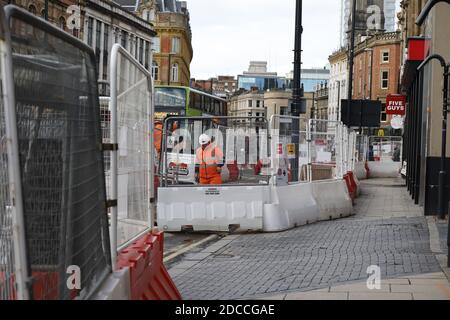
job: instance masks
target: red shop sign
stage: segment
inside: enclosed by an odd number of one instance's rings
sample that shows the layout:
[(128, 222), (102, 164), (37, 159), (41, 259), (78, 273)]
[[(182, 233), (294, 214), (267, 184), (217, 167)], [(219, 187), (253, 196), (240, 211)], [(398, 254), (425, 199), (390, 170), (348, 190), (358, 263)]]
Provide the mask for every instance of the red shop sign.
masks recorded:
[(404, 116), (406, 113), (406, 96), (402, 95), (396, 95), (398, 94), (394, 95), (388, 95), (386, 99), (386, 114), (391, 115), (399, 115)]

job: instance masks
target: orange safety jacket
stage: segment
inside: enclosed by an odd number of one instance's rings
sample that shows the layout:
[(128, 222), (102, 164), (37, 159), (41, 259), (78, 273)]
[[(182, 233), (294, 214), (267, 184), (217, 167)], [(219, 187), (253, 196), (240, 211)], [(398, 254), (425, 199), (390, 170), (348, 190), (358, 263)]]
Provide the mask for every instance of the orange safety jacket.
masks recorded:
[(196, 158), (195, 163), (199, 170), (199, 174), (201, 179), (208, 179), (219, 175), (220, 177), (220, 172), (216, 169), (224, 165), (223, 160), (224, 156), (222, 150), (218, 147), (211, 144), (204, 149), (201, 147), (197, 149), (196, 154)]

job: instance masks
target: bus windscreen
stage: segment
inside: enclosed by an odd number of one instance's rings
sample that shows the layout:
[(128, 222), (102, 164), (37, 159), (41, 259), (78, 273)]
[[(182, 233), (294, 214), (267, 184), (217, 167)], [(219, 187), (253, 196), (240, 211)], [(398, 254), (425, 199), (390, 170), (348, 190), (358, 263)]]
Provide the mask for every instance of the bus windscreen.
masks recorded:
[(155, 90), (155, 108), (177, 108), (186, 109), (186, 90), (181, 88), (177, 88), (157, 87)]

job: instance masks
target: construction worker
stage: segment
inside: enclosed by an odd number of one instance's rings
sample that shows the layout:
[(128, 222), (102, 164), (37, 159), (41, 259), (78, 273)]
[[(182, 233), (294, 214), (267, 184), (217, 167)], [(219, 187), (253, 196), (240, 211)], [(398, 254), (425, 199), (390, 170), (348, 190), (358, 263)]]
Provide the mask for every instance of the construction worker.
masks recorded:
[(224, 163), (223, 159), (224, 159), (223, 151), (212, 142), (210, 137), (206, 134), (202, 134), (199, 138), (200, 147), (197, 149), (195, 162), (196, 166), (196, 180), (202, 185), (221, 185), (222, 183), (221, 173)]

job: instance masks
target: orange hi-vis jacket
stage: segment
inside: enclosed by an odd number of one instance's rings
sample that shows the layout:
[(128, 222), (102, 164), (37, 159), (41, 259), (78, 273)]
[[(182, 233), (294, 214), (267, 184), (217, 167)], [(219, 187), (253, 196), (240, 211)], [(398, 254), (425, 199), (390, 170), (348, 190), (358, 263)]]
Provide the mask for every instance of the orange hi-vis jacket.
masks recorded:
[(223, 159), (224, 155), (221, 149), (213, 144), (211, 144), (203, 150), (202, 147), (198, 148), (196, 152), (196, 158), (195, 163), (199, 168), (199, 175), (201, 180), (210, 179), (220, 177), (220, 172), (218, 172), (218, 168), (224, 164)]

